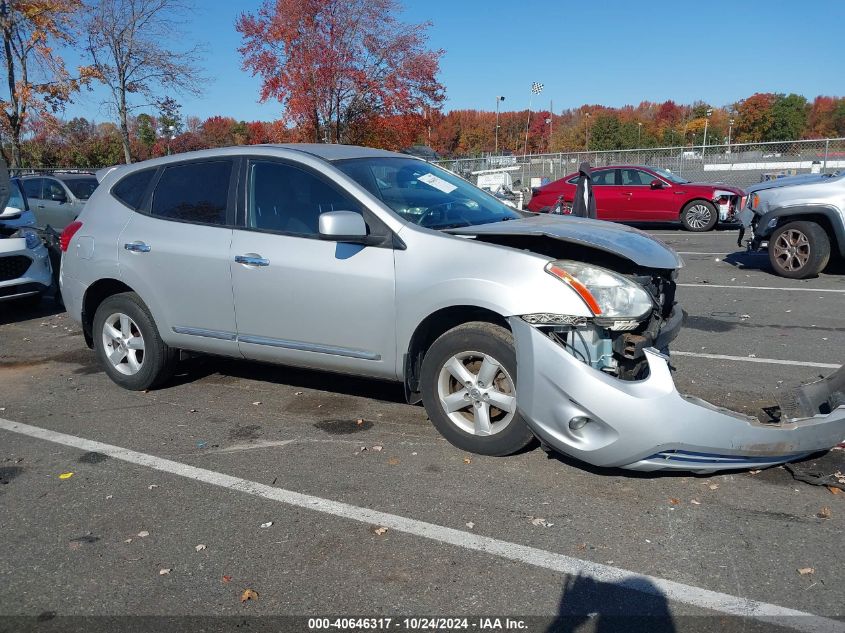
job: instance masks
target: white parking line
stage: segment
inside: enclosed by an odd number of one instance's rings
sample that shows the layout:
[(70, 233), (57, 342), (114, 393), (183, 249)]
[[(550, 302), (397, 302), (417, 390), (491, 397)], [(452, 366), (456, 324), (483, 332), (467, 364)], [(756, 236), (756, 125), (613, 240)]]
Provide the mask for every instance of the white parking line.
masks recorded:
[(845, 289), (804, 288), (802, 287), (768, 287), (754, 286), (732, 285), (727, 285), (692, 283), (680, 283), (676, 285), (680, 287), (699, 288), (732, 289), (751, 290), (784, 291), (800, 291), (809, 292), (832, 293), (845, 293)]
[(716, 256), (725, 256), (729, 253), (723, 252), (691, 252), (675, 251), (681, 255), (693, 255)]
[(383, 526), (397, 531), (569, 575), (581, 575), (599, 582), (614, 583), (630, 589), (652, 594), (657, 593), (669, 600), (732, 615), (744, 616), (788, 628), (815, 633), (845, 633), (845, 623), (776, 605), (713, 591), (661, 578), (640, 574), (616, 567), (587, 561), (540, 549), (383, 512), (279, 488), (104, 443), (0, 418), (0, 429), (90, 452), (97, 452), (119, 460), (231, 490), (334, 516), (369, 524)]
[(709, 359), (757, 363), (798, 366), (831, 369), (839, 369), (841, 365), (836, 364), (788, 360), (765, 358), (735, 356), (694, 352), (677, 351), (671, 350), (671, 356), (695, 357)]

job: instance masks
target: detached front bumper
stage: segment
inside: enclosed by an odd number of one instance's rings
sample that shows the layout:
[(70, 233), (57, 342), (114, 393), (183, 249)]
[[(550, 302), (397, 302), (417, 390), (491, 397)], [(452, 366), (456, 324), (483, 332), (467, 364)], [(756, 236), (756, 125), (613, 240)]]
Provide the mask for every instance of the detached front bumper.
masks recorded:
[(25, 238), (6, 238), (0, 240), (0, 301), (23, 298), (45, 292), (52, 285), (52, 270), (47, 249), (42, 243), (33, 249), (27, 248)]
[(795, 460), (817, 451), (829, 449), (845, 439), (845, 401), (841, 390), (845, 381), (845, 368), (826, 380), (824, 387), (805, 392), (813, 401), (800, 410), (828, 411), (771, 424), (678, 393), (671, 376), (666, 357), (652, 348), (645, 350), (649, 368), (649, 377), (640, 381), (624, 381), (590, 367), (577, 359), (539, 330), (516, 316), (509, 320), (515, 339), (517, 358), (517, 398), (520, 412), (538, 437), (554, 449), (593, 465), (645, 471), (674, 470), (704, 473), (727, 469), (762, 468)]

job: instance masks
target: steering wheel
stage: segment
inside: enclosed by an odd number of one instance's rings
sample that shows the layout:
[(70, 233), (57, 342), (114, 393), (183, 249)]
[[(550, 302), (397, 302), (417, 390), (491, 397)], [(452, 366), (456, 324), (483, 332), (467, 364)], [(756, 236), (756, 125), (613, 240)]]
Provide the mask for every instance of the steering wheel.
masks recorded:
[(464, 217), (462, 211), (471, 212), (471, 210), (466, 204), (460, 203), (444, 203), (429, 208), (420, 216), (418, 224), (425, 227), (432, 226), (427, 222), (428, 218), (441, 211), (441, 208), (445, 208), (446, 214), (442, 221), (436, 224), (447, 223), (454, 221), (458, 221), (464, 223), (467, 227), (472, 224)]

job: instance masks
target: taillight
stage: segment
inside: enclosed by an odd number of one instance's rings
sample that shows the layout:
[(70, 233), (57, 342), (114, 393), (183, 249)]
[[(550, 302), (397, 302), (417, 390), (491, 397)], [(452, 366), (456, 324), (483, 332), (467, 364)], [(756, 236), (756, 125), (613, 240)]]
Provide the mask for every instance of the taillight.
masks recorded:
[(70, 241), (75, 234), (82, 226), (82, 222), (78, 221), (74, 221), (67, 225), (61, 234), (60, 239), (60, 247), (62, 252), (66, 252), (69, 246)]

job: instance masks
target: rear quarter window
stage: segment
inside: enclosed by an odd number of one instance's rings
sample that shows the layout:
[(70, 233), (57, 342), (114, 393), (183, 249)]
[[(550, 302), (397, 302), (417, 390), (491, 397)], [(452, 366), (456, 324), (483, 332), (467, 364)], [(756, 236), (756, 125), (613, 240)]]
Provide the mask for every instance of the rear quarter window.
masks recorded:
[(170, 220), (213, 225), (225, 225), (229, 194), (229, 186), (233, 165), (231, 160), (221, 160), (181, 164), (166, 167), (156, 185), (150, 212), (152, 216)]
[(124, 204), (134, 210), (138, 210), (141, 206), (143, 202), (145, 194), (157, 170), (155, 169), (147, 169), (130, 174), (119, 181), (111, 188), (111, 194)]

